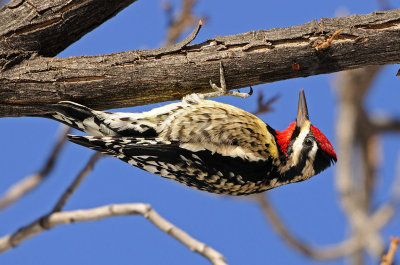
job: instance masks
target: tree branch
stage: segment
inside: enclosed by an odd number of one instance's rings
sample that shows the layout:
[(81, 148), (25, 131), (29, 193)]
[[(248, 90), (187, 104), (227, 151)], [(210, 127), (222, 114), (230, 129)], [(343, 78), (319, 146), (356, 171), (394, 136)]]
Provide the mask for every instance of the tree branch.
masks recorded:
[(223, 255), (205, 244), (193, 238), (188, 234), (171, 223), (159, 215), (150, 205), (141, 203), (133, 203), (129, 204), (118, 204), (108, 205), (91, 209), (60, 212), (53, 213), (46, 217), (47, 221), (46, 229), (41, 222), (43, 217), (36, 220), (28, 225), (23, 227), (13, 234), (0, 238), (0, 253), (18, 245), (24, 241), (45, 231), (59, 225), (87, 221), (92, 221), (115, 216), (136, 215), (142, 215), (162, 231), (176, 239), (189, 248), (189, 249), (202, 255), (214, 264), (222, 265), (225, 264)]
[[(223, 59), (228, 88), (232, 89), (292, 78), (328, 73), (371, 65), (378, 65), (400, 62), (400, 46), (399, 35), (400, 9), (383, 12), (376, 12), (371, 14), (330, 19), (325, 18), (298, 26), (246, 33), (229, 36), (218, 36), (201, 44), (186, 46), (179, 50), (169, 53), (162, 53), (158, 50), (148, 51), (133, 51), (106, 55), (63, 58), (34, 58), (18, 65), (0, 74), (0, 117), (38, 114), (38, 110), (33, 105), (41, 103), (53, 103), (63, 100), (72, 100), (96, 109), (105, 109), (141, 105), (163, 101), (178, 99), (189, 93), (211, 91), (207, 81), (218, 78), (219, 62)], [(344, 29), (328, 48), (318, 51), (313, 46), (313, 42), (332, 34), (342, 28)], [(292, 69), (294, 61), (297, 67)]]
[(285, 241), (287, 243), (296, 250), (300, 252), (308, 257), (318, 260), (323, 260), (334, 259), (345, 256), (350, 255), (356, 251), (363, 247), (362, 240), (356, 237), (352, 237), (341, 242), (335, 245), (330, 246), (322, 248), (318, 248), (310, 246), (305, 243), (294, 236), (292, 234), (286, 227), (284, 223), (280, 218), (272, 206), (269, 202), (265, 194), (260, 194), (254, 196), (262, 208), (263, 212), (270, 222), (272, 226)]
[(397, 237), (390, 237), (390, 246), (387, 254), (383, 256), (382, 260), (381, 265), (391, 265), (394, 261), (394, 257), (398, 247), (399, 243), (399, 238)]
[(92, 170), (94, 166), (100, 158), (101, 158), (102, 154), (98, 152), (95, 152), (89, 160), (85, 167), (79, 173), (71, 184), (66, 190), (53, 208), (52, 213), (61, 211), (64, 207), (66, 203), (73, 193), (79, 186), (83, 180)]
[(141, 214), (161, 230), (173, 237), (188, 247), (189, 249), (198, 253), (210, 260), (213, 264), (222, 265), (226, 265), (224, 256), (205, 244), (195, 239), (160, 216), (150, 205), (141, 203), (123, 204), (118, 204), (108, 205), (91, 209), (61, 212), (65, 204), (72, 194), (80, 184), (86, 175), (91, 172), (95, 164), (102, 155), (96, 152), (76, 177), (72, 184), (67, 188), (49, 214), (44, 215), (31, 223), (21, 228), (15, 233), (0, 238), (0, 253), (4, 252), (30, 238), (44, 231), (52, 228), (58, 225), (86, 221), (92, 221), (114, 216)]
[(37, 173), (28, 176), (16, 183), (7, 190), (4, 195), (0, 196), (0, 210), (10, 205), (39, 185), (51, 172), (53, 169), (60, 152), (66, 141), (66, 136), (72, 128), (62, 125), (62, 131), (59, 138), (47, 160), (42, 169)]
[(399, 132), (400, 130), (400, 119), (385, 117), (380, 117), (372, 120), (373, 125), (376, 131), (381, 133), (392, 132)]
[[(376, 165), (371, 163), (372, 161), (368, 159), (367, 154), (371, 149), (368, 145), (374, 134), (372, 127), (363, 105), (364, 98), (379, 69), (378, 67), (368, 67), (341, 73), (338, 78), (337, 87), (339, 98), (339, 108), (336, 130), (337, 140), (337, 153), (341, 160), (337, 163), (336, 170), (336, 185), (342, 207), (351, 227), (351, 233), (365, 243), (366, 242), (365, 248), (372, 254), (376, 256), (381, 255), (383, 248), (383, 241), (379, 234), (379, 228), (373, 225), (370, 215), (370, 202), (372, 199), (372, 188), (375, 181), (375, 169)], [(363, 264), (363, 254), (361, 249), (352, 255), (352, 264)], [(358, 172), (355, 167), (358, 161), (355, 157), (354, 154), (361, 158), (360, 170)], [(377, 154), (374, 154), (376, 160)]]
[(98, 26), (116, 14), (136, 0), (109, 1), (103, 0), (88, 0), (78, 1), (74, 0), (44, 1), (27, 1), (16, 0), (9, 3), (0, 9), (0, 72), (5, 70), (21, 62), (37, 55), (51, 57), (56, 55), (67, 47)]
[(194, 7), (198, 0), (182, 0), (181, 3), (182, 7), (179, 14), (178, 18), (173, 17), (171, 4), (165, 3), (166, 8), (166, 12), (170, 17), (167, 19), (170, 21), (167, 34), (166, 41), (166, 46), (170, 45), (176, 42), (180, 36), (188, 27), (192, 27), (197, 21), (205, 19), (204, 18), (200, 18), (194, 15), (193, 15), (192, 11)]

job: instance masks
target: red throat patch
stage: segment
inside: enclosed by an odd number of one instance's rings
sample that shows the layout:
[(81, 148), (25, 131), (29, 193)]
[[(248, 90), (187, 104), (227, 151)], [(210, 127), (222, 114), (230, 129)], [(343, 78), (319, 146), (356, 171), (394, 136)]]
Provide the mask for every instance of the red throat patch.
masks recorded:
[(311, 129), (314, 136), (317, 141), (318, 141), (321, 148), (321, 149), (327, 153), (336, 160), (337, 160), (337, 157), (335, 152), (331, 144), (324, 134), (317, 128), (312, 125), (311, 124)]
[(290, 142), (290, 140), (296, 125), (296, 122), (292, 122), (288, 127), (288, 128), (282, 131), (275, 131), (277, 132), (276, 137), (277, 143), (279, 147), (281, 152), (283, 152), (287, 157), (287, 153), (286, 152)]

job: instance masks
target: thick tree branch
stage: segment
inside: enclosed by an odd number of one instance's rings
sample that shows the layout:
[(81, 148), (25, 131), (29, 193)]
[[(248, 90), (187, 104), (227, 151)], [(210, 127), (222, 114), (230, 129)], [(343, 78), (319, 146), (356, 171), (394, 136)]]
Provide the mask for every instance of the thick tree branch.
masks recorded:
[(95, 28), (116, 14), (136, 0), (111, 1), (101, 0), (87, 0), (81, 1), (73, 0), (45, 1), (34, 1), (14, 0), (9, 3), (0, 9), (0, 71), (3, 71), (19, 63), (36, 55), (46, 56), (47, 57), (54, 56)]
[[(370, 146), (374, 131), (370, 123), (369, 118), (364, 109), (363, 103), (365, 95), (369, 90), (371, 84), (379, 69), (378, 67), (367, 67), (365, 68), (341, 73), (340, 77), (337, 83), (337, 88), (339, 96), (339, 109), (336, 129), (338, 142), (336, 149), (338, 157), (341, 158), (336, 167), (336, 185), (339, 193), (341, 205), (348, 219), (352, 233), (360, 239), (368, 243), (365, 247), (370, 253), (376, 256), (382, 255), (383, 247), (383, 241), (379, 234), (379, 229), (371, 224), (370, 209), (370, 202), (372, 199), (372, 188), (375, 181), (375, 169), (376, 165), (371, 163), (373, 161), (365, 154), (371, 150)], [(360, 250), (352, 256), (352, 264), (363, 264), (363, 252)], [(358, 161), (353, 154), (358, 154), (361, 158), (361, 170), (357, 171), (355, 166)], [(375, 161), (379, 160), (375, 149), (374, 155)]]
[[(201, 44), (186, 46), (179, 50), (166, 53), (159, 50), (125, 52), (108, 55), (61, 58), (33, 58), (0, 74), (0, 117), (9, 116), (19, 116), (37, 114), (34, 104), (57, 102), (61, 100), (73, 100), (97, 109), (114, 108), (141, 105), (180, 98), (187, 93), (210, 91), (209, 80), (218, 80), (219, 61), (224, 61), (226, 79), (228, 87), (232, 89), (291, 78), (301, 77), (362, 67), (368, 65), (379, 65), (400, 62), (400, 9), (383, 12), (377, 12), (372, 14), (314, 21), (298, 26), (246, 33), (229, 36), (218, 36)], [(327, 37), (342, 28), (344, 29), (327, 48), (317, 51), (312, 44), (319, 39)]]

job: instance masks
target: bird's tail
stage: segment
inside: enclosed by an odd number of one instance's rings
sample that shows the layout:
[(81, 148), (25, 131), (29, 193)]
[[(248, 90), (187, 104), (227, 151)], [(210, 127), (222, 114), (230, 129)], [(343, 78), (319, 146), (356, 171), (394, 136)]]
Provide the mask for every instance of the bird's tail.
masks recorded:
[(94, 136), (117, 136), (122, 137), (126, 136), (131, 137), (156, 137), (157, 133), (155, 129), (156, 124), (144, 118), (142, 114), (138, 113), (125, 113), (121, 112), (111, 113), (94, 110), (74, 102), (68, 101), (62, 101), (55, 104), (47, 104), (40, 107), (47, 109), (46, 110), (47, 114), (41, 116), (56, 120), (74, 128)]
[(105, 125), (104, 121), (107, 114), (103, 112), (93, 110), (87, 107), (74, 102), (68, 101), (62, 101), (55, 104), (44, 104), (39, 107), (46, 110), (47, 114), (40, 116), (47, 118), (53, 119), (65, 124), (69, 126), (92, 135), (99, 136), (108, 135), (112, 136), (115, 135), (119, 135), (115, 131)]

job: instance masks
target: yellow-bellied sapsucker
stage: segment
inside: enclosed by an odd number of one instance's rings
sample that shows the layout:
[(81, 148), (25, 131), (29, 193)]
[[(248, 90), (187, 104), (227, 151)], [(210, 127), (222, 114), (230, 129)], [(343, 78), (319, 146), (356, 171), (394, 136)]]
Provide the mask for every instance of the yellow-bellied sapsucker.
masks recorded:
[(310, 124), (304, 91), (300, 91), (297, 119), (282, 131), (275, 130), (255, 116), (243, 110), (230, 105), (203, 99), (207, 97), (226, 95), (244, 96), (245, 93), (227, 92), (221, 64), (221, 88), (211, 83), (216, 92), (202, 95), (194, 94), (187, 96), (180, 102), (171, 104), (141, 113), (110, 113), (94, 110), (79, 104), (66, 101), (47, 106), (53, 111), (48, 116), (93, 136), (68, 136), (70, 141), (116, 157), (134, 166), (163, 177), (175, 180), (194, 188), (213, 193), (236, 195), (243, 195), (261, 192), (286, 184), (305, 180), (321, 172), (337, 160), (335, 152), (327, 138), (315, 127)]

